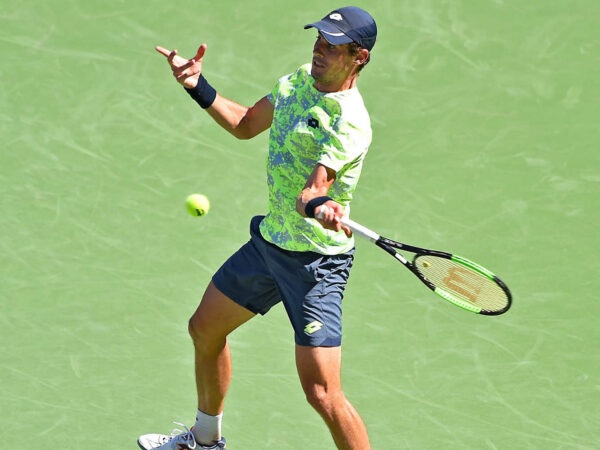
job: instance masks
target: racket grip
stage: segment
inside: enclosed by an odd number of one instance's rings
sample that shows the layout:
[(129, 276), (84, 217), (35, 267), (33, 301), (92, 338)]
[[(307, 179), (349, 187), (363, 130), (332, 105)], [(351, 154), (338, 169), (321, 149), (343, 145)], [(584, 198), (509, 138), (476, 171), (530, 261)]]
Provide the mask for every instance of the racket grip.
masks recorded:
[(377, 242), (380, 238), (380, 235), (366, 227), (354, 221), (349, 218), (344, 216), (341, 220), (342, 224), (347, 226), (355, 233), (373, 242)]
[[(340, 219), (342, 224), (349, 227), (353, 232), (375, 243), (380, 237), (380, 235), (364, 226), (356, 222), (345, 216)], [(320, 212), (315, 215), (315, 219), (322, 219), (324, 216), (323, 207)]]

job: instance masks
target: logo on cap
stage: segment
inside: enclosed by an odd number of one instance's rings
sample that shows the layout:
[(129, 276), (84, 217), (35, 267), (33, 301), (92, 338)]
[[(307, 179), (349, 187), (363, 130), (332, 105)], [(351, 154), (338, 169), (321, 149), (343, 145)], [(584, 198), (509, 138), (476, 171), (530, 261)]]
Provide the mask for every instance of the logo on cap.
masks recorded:
[(377, 35), (377, 27), (375, 22), (369, 13), (360, 8), (351, 6), (337, 9), (331, 12), (321, 20), (304, 26), (304, 29), (315, 28), (324, 35), (325, 39), (332, 45), (342, 45), (354, 42), (360, 46), (370, 51), (373, 47), (375, 43)]

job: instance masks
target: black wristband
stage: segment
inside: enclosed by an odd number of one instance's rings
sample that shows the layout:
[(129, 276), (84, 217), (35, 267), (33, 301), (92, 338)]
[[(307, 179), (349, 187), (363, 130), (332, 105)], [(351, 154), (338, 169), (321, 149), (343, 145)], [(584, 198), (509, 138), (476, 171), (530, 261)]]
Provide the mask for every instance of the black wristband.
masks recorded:
[(215, 100), (217, 93), (215, 89), (210, 85), (202, 74), (201, 74), (198, 80), (196, 87), (189, 89), (185, 88), (186, 92), (204, 109), (205, 109), (211, 106)]
[(330, 197), (326, 196), (322, 196), (320, 197), (316, 197), (308, 201), (305, 207), (305, 215), (310, 218), (315, 218), (315, 209), (319, 206), (330, 200), (332, 200)]

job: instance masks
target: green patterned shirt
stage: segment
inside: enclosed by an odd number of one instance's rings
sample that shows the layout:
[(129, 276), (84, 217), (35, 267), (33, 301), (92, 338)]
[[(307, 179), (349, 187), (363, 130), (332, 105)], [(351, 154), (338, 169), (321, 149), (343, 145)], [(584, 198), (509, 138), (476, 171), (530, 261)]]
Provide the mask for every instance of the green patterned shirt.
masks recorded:
[(268, 241), (284, 249), (294, 251), (311, 251), (328, 255), (344, 253), (352, 249), (354, 245), (353, 238), (346, 237), (345, 233), (325, 229), (316, 220), (302, 217), (296, 210), (296, 199), (316, 165), (320, 163), (336, 172), (336, 180), (327, 194), (345, 207), (345, 214), (349, 215), (349, 205), (361, 172), (363, 162), (372, 138), (370, 119), (362, 98), (357, 88), (333, 93), (321, 93), (314, 86), (314, 79), (310, 74), (310, 63), (301, 67), (295, 72), (280, 79), (267, 99), (274, 105), (274, 116), (270, 131), (267, 165), (268, 201), (268, 212), (260, 227), (262, 236)]

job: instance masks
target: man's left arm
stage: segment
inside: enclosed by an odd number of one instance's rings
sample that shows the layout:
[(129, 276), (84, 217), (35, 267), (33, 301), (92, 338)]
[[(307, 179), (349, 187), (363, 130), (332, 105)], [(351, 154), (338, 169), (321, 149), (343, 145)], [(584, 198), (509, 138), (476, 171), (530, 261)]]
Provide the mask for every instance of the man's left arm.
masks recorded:
[(351, 231), (348, 227), (342, 225), (341, 220), (344, 214), (344, 209), (342, 205), (327, 197), (327, 193), (335, 181), (336, 177), (336, 171), (321, 164), (316, 164), (303, 189), (298, 196), (296, 202), (296, 209), (298, 213), (304, 217), (312, 217), (317, 219), (325, 228), (337, 231), (343, 230), (349, 238)]

